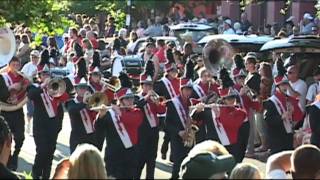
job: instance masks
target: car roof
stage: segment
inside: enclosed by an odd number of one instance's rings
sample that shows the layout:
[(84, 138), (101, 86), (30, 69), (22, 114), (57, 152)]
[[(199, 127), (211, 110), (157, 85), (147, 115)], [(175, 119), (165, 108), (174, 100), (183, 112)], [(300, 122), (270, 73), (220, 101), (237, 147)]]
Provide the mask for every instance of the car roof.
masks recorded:
[[(177, 37), (171, 36), (154, 36), (156, 37), (152, 37), (152, 38), (156, 40), (161, 39), (165, 40), (165, 41), (169, 40), (172, 41), (176, 41), (177, 39)], [(139, 40), (145, 41), (149, 38), (151, 37), (144, 37), (143, 37), (138, 39)]]
[(215, 39), (222, 39), (229, 43), (236, 44), (246, 43), (249, 44), (263, 44), (274, 39), (270, 36), (263, 36), (251, 35), (245, 36), (245, 35), (227, 34), (219, 34), (217, 35), (209, 35), (204, 37), (198, 41), (198, 44), (205, 44), (209, 41)]
[(206, 30), (213, 29), (214, 27), (209, 25), (196, 23), (180, 23), (180, 24), (169, 26), (170, 30)]
[(318, 53), (320, 52), (320, 38), (316, 36), (297, 36), (297, 37), (278, 39), (273, 40), (266, 43), (261, 47), (260, 51), (268, 51), (287, 52), (295, 52)]

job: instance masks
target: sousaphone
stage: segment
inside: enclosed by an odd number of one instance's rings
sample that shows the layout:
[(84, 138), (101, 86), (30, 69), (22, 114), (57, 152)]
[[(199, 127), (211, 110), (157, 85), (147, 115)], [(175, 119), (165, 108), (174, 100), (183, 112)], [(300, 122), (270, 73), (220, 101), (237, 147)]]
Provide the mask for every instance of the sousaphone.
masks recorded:
[(203, 56), (204, 64), (207, 70), (211, 72), (213, 74), (217, 74), (220, 68), (221, 60), (226, 60), (226, 59), (230, 60), (233, 57), (234, 53), (232, 46), (226, 41), (222, 39), (215, 39), (211, 40), (204, 46), (203, 51)]
[(0, 67), (2, 67), (8, 64), (8, 63), (11, 59), (15, 53), (16, 49), (16, 44), (15, 37), (13, 33), (10, 28), (4, 27), (5, 28), (0, 28)]

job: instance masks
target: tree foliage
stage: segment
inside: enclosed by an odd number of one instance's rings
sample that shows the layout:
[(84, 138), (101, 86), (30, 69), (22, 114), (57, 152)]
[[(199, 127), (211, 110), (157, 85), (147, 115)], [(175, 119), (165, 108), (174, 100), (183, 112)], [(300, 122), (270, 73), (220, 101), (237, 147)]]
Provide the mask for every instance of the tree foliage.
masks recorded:
[(66, 27), (73, 25), (71, 20), (67, 19), (66, 13), (68, 10), (68, 1), (64, 0), (63, 1), (53, 0), (1, 0), (0, 13), (0, 25), (2, 26), (6, 24), (20, 24), (22, 23), (31, 28), (32, 31), (41, 34), (55, 35), (56, 34), (61, 35)]

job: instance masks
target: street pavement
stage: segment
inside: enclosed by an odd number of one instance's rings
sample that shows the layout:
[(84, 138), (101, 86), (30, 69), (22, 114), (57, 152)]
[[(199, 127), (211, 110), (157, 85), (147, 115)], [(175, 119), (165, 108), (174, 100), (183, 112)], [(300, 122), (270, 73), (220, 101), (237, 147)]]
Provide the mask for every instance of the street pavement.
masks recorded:
[[(69, 149), (69, 139), (71, 128), (69, 118), (69, 114), (65, 113), (63, 124), (63, 127), (59, 135), (58, 140), (54, 157), (51, 175), (52, 176), (56, 166), (59, 161), (64, 158), (70, 156)], [(36, 150), (34, 142), (33, 137), (28, 134), (25, 134), (26, 137), (21, 151), (19, 157), (18, 168), (18, 172), (25, 173), (29, 174), (31, 172), (36, 152)], [(155, 178), (166, 179), (170, 178), (171, 172), (172, 163), (168, 160), (162, 160), (161, 157), (160, 149), (163, 139), (163, 134), (161, 131), (160, 136), (157, 161), (156, 163)], [(264, 174), (265, 171), (265, 163), (254, 159), (247, 159), (247, 158), (243, 161), (247, 162), (252, 163), (258, 167)], [(145, 172), (144, 170), (141, 178), (145, 178)], [(168, 152), (167, 159), (170, 157)], [(101, 154), (104, 155), (104, 152)]]

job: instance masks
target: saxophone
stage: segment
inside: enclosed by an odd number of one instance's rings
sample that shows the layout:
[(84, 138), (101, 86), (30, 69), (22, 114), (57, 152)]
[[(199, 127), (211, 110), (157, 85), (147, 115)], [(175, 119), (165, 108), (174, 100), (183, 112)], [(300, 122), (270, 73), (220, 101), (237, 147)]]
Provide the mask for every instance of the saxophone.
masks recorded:
[(186, 130), (183, 138), (184, 146), (187, 147), (191, 148), (196, 142), (196, 134), (199, 130), (198, 126), (197, 126), (190, 121), (192, 120), (190, 120), (186, 128)]

